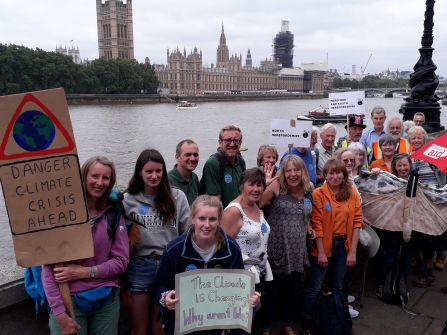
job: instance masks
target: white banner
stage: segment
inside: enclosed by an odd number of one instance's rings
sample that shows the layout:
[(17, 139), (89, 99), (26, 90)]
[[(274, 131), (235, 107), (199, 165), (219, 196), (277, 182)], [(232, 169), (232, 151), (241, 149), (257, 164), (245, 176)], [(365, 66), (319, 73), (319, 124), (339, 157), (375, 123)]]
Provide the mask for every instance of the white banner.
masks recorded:
[(365, 114), (365, 91), (354, 91), (353, 92), (331, 93), (329, 95), (329, 109), (330, 115), (335, 115), (358, 114)]
[(295, 147), (309, 147), (312, 129), (312, 120), (280, 120), (276, 119), (271, 121), (270, 136), (270, 145), (280, 147), (287, 147), (289, 144)]

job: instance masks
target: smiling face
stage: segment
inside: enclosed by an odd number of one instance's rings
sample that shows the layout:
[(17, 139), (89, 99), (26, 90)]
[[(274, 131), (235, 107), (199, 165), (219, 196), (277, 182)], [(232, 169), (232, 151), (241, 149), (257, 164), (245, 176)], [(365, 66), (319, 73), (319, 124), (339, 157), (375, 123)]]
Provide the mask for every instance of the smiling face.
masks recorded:
[(265, 166), (265, 165), (270, 164), (275, 165), (277, 161), (277, 157), (275, 153), (271, 151), (268, 151), (262, 158), (261, 164)]
[(414, 124), (417, 126), (423, 126), (423, 125), (425, 122), (425, 117), (421, 115), (415, 115), (413, 119)]
[(153, 195), (157, 193), (158, 187), (161, 181), (163, 173), (163, 164), (153, 161), (149, 161), (144, 165), (142, 170), (140, 171), (140, 175), (144, 183), (144, 188), (143, 193)]
[(383, 143), (381, 147), (382, 155), (386, 157), (390, 157), (394, 156), (395, 151), (396, 147), (394, 144), (390, 143)]
[(398, 175), (398, 177), (404, 179), (408, 179), (409, 174), (411, 169), (411, 167), (409, 163), (408, 158), (403, 158), (396, 161), (396, 171)]
[(287, 185), (292, 188), (295, 187), (299, 187), (302, 183), (302, 171), (291, 162), (289, 162), (286, 166), (284, 170), (285, 178)]
[(217, 207), (214, 207), (206, 205), (201, 205), (200, 207), (192, 217), (192, 224), (194, 225), (195, 239), (196, 244), (200, 247), (205, 250), (203, 247), (211, 247), (216, 241), (216, 232), (219, 226), (218, 211)]
[(219, 145), (224, 155), (229, 158), (232, 158), (237, 157), (236, 156), (239, 151), (241, 144), (242, 140), (242, 136), (240, 132), (236, 130), (225, 130), (222, 134), (222, 139), (219, 139)]
[(320, 137), (322, 141), (322, 145), (326, 150), (330, 150), (330, 148), (332, 148), (334, 144), (336, 135), (336, 130), (332, 128), (329, 128), (324, 131), (324, 132), (320, 134)]
[(408, 137), (408, 140), (411, 146), (413, 146), (414, 151), (418, 150), (419, 149), (425, 144), (425, 140), (423, 135), (421, 134), (416, 134), (413, 134)]
[(339, 189), (341, 184), (342, 184), (344, 176), (342, 171), (340, 171), (338, 172), (331, 169), (330, 169), (325, 176), (326, 179), (329, 185), (332, 189)]
[(389, 128), (389, 133), (397, 140), (399, 140), (402, 135), (402, 122), (399, 120), (394, 119), (390, 121)]
[(248, 181), (243, 184), (241, 194), (244, 199), (250, 203), (255, 203), (259, 201), (260, 201), (264, 192), (264, 187), (262, 183), (260, 182)]
[(86, 191), (88, 200), (95, 201), (102, 196), (107, 189), (109, 187), (112, 173), (111, 168), (100, 163), (95, 163), (97, 164), (92, 165), (87, 175), (86, 182)]
[(356, 164), (356, 162), (355, 155), (349, 150), (347, 151), (346, 151), (341, 155), (340, 159), (343, 163), (345, 166), (348, 173), (348, 174), (352, 174), (351, 173)]
[(358, 165), (362, 165), (363, 161), (364, 163), (365, 156), (361, 150), (355, 150), (353, 151), (358, 163)]
[(182, 146), (180, 155), (176, 154), (175, 158), (178, 164), (177, 168), (185, 172), (189, 173), (195, 170), (198, 164), (199, 160), (199, 150), (196, 144), (190, 143), (189, 145), (186, 141)]

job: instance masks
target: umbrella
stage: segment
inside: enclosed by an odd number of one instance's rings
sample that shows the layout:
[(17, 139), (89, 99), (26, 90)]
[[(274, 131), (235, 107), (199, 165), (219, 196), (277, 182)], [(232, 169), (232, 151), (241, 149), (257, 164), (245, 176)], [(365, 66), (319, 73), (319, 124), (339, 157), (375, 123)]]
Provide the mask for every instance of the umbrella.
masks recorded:
[(412, 158), (419, 159), (429, 163), (439, 168), (443, 172), (447, 172), (447, 134), (445, 134), (433, 140), (409, 156)]

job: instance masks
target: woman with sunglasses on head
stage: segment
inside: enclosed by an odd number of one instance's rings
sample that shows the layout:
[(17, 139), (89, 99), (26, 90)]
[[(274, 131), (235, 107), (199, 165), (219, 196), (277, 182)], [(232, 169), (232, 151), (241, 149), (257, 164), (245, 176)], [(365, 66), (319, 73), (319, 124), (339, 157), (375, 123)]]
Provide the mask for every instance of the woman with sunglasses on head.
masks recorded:
[[(118, 331), (118, 322), (120, 311), (120, 305), (118, 276), (124, 272), (129, 262), (129, 245), (127, 231), (123, 217), (119, 216), (119, 224), (113, 237), (108, 234), (109, 225), (106, 213), (108, 209), (107, 200), (116, 181), (116, 173), (114, 163), (103, 156), (95, 156), (88, 159), (81, 168), (81, 174), (87, 201), (88, 213), (92, 232), (94, 251), (94, 256), (90, 258), (65, 262), (63, 267), (55, 268), (53, 264), (43, 266), (42, 279), (46, 296), (51, 310), (49, 324), (51, 334), (92, 334), (116, 335)], [(79, 293), (87, 294), (92, 289), (103, 290), (105, 298), (102, 306), (91, 311), (82, 306), (76, 304), (76, 296), (72, 300), (76, 319), (69, 317), (63, 304), (58, 283), (68, 283), (72, 297)]]
[(363, 143), (359, 142), (352, 142), (348, 147), (354, 154), (357, 160), (356, 161), (356, 165), (352, 170), (351, 175), (355, 176), (359, 175), (362, 171), (368, 171), (367, 166), (368, 166), (367, 161), (367, 151)]
[(158, 314), (159, 309), (155, 305), (153, 316), (149, 315), (149, 309), (151, 301), (150, 293), (151, 287), (159, 266), (164, 249), (168, 243), (185, 232), (190, 224), (190, 211), (187, 199), (184, 193), (178, 189), (170, 186), (165, 162), (161, 154), (156, 149), (146, 149), (141, 152), (135, 164), (134, 172), (124, 196), (124, 205), (127, 215), (139, 223), (140, 237), (134, 244), (130, 256), (130, 261), (127, 272), (132, 300), (130, 307), (131, 331), (133, 335), (147, 335), (151, 317), (154, 335), (164, 334), (160, 322), (156, 322), (155, 318)]
[(340, 160), (331, 158), (324, 165), (323, 172), (326, 182), (312, 194), (314, 200), (312, 209), (311, 222), (316, 235), (316, 242), (312, 245), (309, 257), (311, 268), (311, 279), (305, 295), (304, 310), (304, 320), (300, 334), (312, 334), (312, 319), (315, 301), (320, 291), (327, 272), (330, 272), (330, 287), (331, 292), (342, 291), (342, 284), (347, 268), (356, 265), (356, 251), (359, 238), (359, 231), (362, 226), (362, 216), (360, 200), (358, 194), (354, 191), (347, 171), (344, 165)]
[[(212, 195), (200, 195), (191, 206), (191, 214), (192, 224), (186, 233), (169, 243), (164, 251), (159, 270), (155, 276), (153, 292), (155, 300), (162, 310), (163, 331), (168, 335), (173, 335), (175, 327), (175, 305), (179, 302), (179, 298), (175, 296), (175, 275), (190, 270), (210, 268), (233, 269), (244, 269), (240, 248), (235, 240), (226, 234), (220, 226), (223, 210), (221, 201)], [(222, 329), (209, 329), (200, 331), (196, 331), (190, 334), (217, 335), (222, 334)], [(259, 304), (260, 294), (256, 292), (247, 301), (253, 309)]]

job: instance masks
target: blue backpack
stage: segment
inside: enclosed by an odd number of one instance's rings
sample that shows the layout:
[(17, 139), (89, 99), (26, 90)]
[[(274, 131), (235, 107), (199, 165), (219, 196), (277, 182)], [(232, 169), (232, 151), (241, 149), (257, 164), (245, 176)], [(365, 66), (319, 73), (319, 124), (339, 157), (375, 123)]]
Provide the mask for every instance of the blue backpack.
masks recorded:
[(341, 291), (335, 291), (337, 292), (320, 293), (316, 300), (313, 319), (314, 321), (314, 329), (318, 335), (352, 335), (352, 322), (349, 311), (347, 296)]
[(35, 311), (36, 315), (39, 314), (39, 305), (48, 307), (44, 290), (41, 278), (42, 268), (41, 266), (35, 266), (25, 269), (24, 280), (25, 288), (27, 292), (35, 302)]

